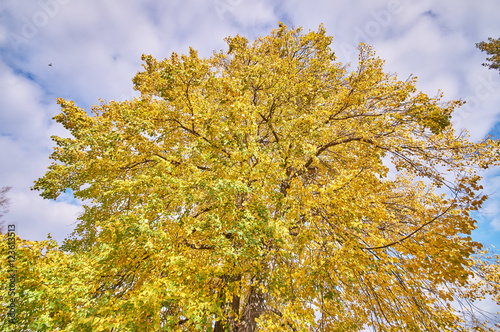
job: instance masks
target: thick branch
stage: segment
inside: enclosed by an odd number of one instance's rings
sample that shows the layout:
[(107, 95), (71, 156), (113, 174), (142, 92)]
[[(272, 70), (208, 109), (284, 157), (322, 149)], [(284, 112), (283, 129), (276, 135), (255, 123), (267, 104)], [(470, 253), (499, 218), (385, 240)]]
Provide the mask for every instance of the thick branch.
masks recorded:
[(199, 245), (192, 244), (190, 243), (185, 239), (184, 238), (183, 244), (184, 244), (189, 247), (193, 249), (200, 250), (210, 250), (214, 249), (214, 246), (210, 245), (203, 244)]

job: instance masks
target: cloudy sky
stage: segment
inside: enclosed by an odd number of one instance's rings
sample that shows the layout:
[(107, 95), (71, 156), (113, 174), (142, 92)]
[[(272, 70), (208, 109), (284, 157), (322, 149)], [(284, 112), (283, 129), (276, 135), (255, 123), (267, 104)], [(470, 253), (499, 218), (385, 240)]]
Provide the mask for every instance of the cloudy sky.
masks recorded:
[[(141, 53), (150, 54), (159, 59), (169, 57), (172, 52), (186, 53), (190, 45), (198, 50), (201, 56), (210, 56), (213, 50), (227, 49), (223, 38), (240, 34), (252, 39), (266, 34), (281, 21), (290, 26), (316, 30), (321, 22), (334, 38), (332, 47), (341, 61), (346, 63), (357, 59), (355, 48), (359, 42), (372, 44), (380, 57), (386, 60), (386, 70), (395, 73), (403, 80), (412, 74), (419, 78), (418, 88), (431, 96), (443, 90), (446, 100), (463, 99), (469, 102), (453, 117), (456, 129), (467, 128), (474, 140), (500, 132), (500, 74), (481, 66), (487, 56), (475, 47), (476, 43), (491, 37), (500, 38), (500, 0), (457, 0), (360, 0), (356, 1), (298, 0), (265, 1), (253, 0), (146, 0), (142, 1), (120, 0), (0, 0), (0, 186), (10, 186), (11, 208), (5, 220), (16, 225), (19, 236), (40, 241), (50, 233), (60, 242), (72, 231), (81, 207), (69, 194), (56, 201), (44, 200), (30, 189), (36, 179), (44, 174), (52, 148), (51, 135), (66, 136), (65, 130), (53, 122), (52, 117), (60, 112), (54, 100), (59, 97), (70, 100), (87, 110), (101, 98), (106, 101), (127, 99), (134, 96), (131, 79), (141, 68)], [(485, 191), (491, 198), (478, 216), (479, 228), (474, 235), (477, 240), (500, 246), (500, 171), (493, 170), (486, 174)]]

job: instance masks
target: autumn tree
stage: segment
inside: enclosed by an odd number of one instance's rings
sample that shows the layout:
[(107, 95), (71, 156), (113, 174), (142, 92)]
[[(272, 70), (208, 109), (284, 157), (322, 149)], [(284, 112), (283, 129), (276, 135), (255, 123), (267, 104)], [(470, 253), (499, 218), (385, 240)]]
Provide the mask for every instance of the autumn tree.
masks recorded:
[(500, 38), (496, 39), (489, 37), (487, 42), (483, 41), (475, 45), (483, 52), (485, 52), (492, 57), (486, 58), (490, 63), (483, 63), (483, 65), (488, 67), (491, 69), (496, 69), (500, 70)]
[[(337, 62), (324, 28), (308, 33), (282, 26), (252, 43), (242, 36), (227, 38), (228, 51), (215, 52), (210, 58), (200, 58), (195, 50), (159, 61), (148, 55), (143, 56), (144, 68), (132, 81), (140, 97), (127, 101), (113, 101), (94, 106), (90, 115), (70, 101), (58, 99), (62, 112), (54, 119), (71, 132), (72, 138), (52, 137), (57, 144), (51, 158), (54, 162), (34, 186), (44, 198), (55, 199), (68, 188), (86, 204), (73, 235), (60, 246), (53, 241), (25, 242), (18, 248), (19, 327), (44, 331), (359, 331), (368, 327), (378, 331), (466, 331), (470, 327), (467, 314), (455, 308), (457, 301), (474, 301), (483, 295), (474, 281), (481, 245), (469, 236), (477, 225), (470, 212), (478, 209), (487, 197), (482, 192), (480, 170), (499, 164), (498, 141), (488, 139), (472, 143), (465, 132), (455, 133), (450, 122), (452, 114), (462, 101), (442, 102), (442, 96), (431, 97), (416, 90), (414, 76), (402, 81), (383, 70), (383, 63), (368, 46), (362, 45), (355, 70)], [(495, 263), (482, 261), (494, 270)]]

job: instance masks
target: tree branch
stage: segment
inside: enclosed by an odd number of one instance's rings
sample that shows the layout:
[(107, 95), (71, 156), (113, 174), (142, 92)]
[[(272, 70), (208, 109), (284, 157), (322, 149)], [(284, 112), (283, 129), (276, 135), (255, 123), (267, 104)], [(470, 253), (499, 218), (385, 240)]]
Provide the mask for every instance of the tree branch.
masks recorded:
[(426, 226), (432, 223), (444, 215), (450, 210), (453, 205), (452, 203), (447, 209), (429, 221), (423, 224), (416, 229), (414, 231), (400, 239), (391, 243), (382, 246), (372, 247), (364, 247), (360, 249), (364, 250), (370, 250), (383, 249), (399, 244), (412, 236)]

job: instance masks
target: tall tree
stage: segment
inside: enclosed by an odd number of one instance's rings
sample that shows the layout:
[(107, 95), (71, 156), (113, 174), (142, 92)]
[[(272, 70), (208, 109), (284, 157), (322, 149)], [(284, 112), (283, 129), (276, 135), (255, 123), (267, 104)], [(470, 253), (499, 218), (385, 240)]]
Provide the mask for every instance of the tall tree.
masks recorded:
[(496, 39), (489, 37), (487, 42), (483, 41), (475, 45), (482, 51), (485, 52), (492, 57), (490, 57), (486, 59), (491, 63), (483, 63), (483, 65), (488, 67), (491, 69), (496, 69), (500, 70), (500, 38)]
[(336, 60), (324, 28), (308, 33), (282, 26), (252, 43), (242, 36), (227, 38), (229, 50), (214, 53), (210, 58), (199, 58), (195, 50), (160, 61), (144, 55), (144, 69), (132, 80), (142, 96), (131, 101), (100, 103), (90, 115), (70, 101), (58, 100), (63, 112), (54, 118), (72, 133), (72, 138), (53, 137), (57, 143), (48, 172), (33, 186), (46, 198), (55, 199), (67, 188), (87, 203), (74, 233), (60, 248), (54, 241), (19, 243), (19, 325), (26, 330), (101, 331), (354, 331), (370, 326), (377, 331), (465, 331), (470, 327), (464, 313), (453, 310), (456, 301), (472, 301), (486, 292), (474, 281), (478, 271), (498, 271), (496, 263), (478, 259), (482, 246), (469, 237), (476, 224), (470, 213), (480, 207), (486, 197), (481, 191), (479, 170), (500, 164), (499, 142), (489, 139), (474, 143), (463, 133), (455, 133), (449, 121), (460, 101), (443, 102), (415, 90), (415, 77), (402, 81), (383, 71), (383, 63), (368, 46), (361, 45), (357, 69), (350, 71)]

